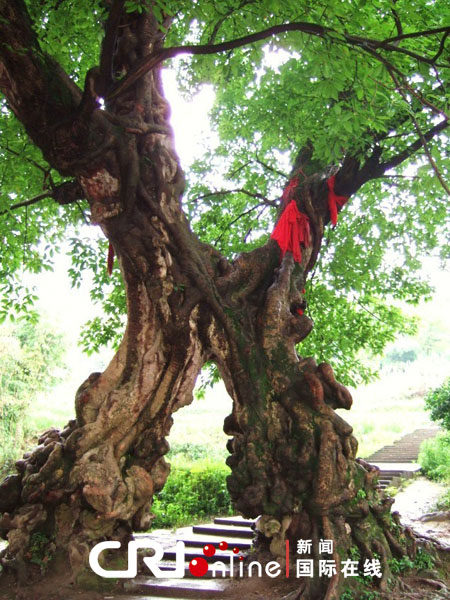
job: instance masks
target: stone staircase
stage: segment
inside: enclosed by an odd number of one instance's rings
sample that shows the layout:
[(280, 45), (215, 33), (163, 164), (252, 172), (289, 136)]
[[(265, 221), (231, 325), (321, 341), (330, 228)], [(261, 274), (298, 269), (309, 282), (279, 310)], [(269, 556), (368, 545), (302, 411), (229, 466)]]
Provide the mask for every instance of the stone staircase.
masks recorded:
[(418, 456), (421, 444), (424, 440), (432, 438), (441, 430), (437, 427), (430, 427), (428, 428), (418, 429), (411, 433), (404, 436), (393, 444), (384, 447), (374, 453), (366, 460), (380, 469), (379, 485), (383, 489), (389, 486), (396, 485), (404, 478), (408, 478), (420, 471), (420, 467), (417, 463)]
[[(250, 549), (254, 533), (253, 529), (254, 521), (244, 519), (240, 517), (216, 518), (212, 524), (194, 526), (177, 530), (175, 535), (162, 530), (135, 536), (143, 537), (156, 541), (164, 547), (164, 558), (160, 565), (161, 570), (174, 570), (176, 556), (175, 547), (176, 541), (183, 541), (185, 545), (185, 566), (183, 579), (165, 579), (148, 576), (140, 576), (125, 583), (126, 600), (143, 600), (143, 596), (149, 600), (173, 599), (184, 600), (193, 599), (198, 600), (205, 599), (212, 600), (223, 596), (230, 576), (230, 564), (233, 564), (235, 574), (240, 556)], [(189, 567), (190, 563), (200, 557), (208, 562), (208, 571), (200, 577), (193, 575)], [(214, 555), (208, 557), (203, 551), (205, 546), (214, 547)], [(213, 563), (221, 561), (226, 568), (218, 569), (213, 573)], [(219, 549), (220, 542), (226, 542), (228, 547), (224, 550)]]

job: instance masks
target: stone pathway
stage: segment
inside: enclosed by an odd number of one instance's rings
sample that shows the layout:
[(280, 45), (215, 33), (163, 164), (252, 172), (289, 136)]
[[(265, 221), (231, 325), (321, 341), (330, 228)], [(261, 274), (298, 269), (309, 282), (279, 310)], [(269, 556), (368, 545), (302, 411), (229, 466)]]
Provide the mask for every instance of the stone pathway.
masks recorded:
[[(185, 572), (184, 579), (160, 579), (153, 577), (138, 577), (126, 583), (125, 588), (130, 596), (126, 595), (126, 600), (142, 599), (142, 595), (148, 599), (170, 598), (181, 600), (193, 599), (198, 600), (204, 599), (212, 600), (223, 596), (227, 586), (227, 579), (231, 576), (230, 565), (234, 567), (232, 574), (236, 573), (239, 557), (251, 548), (254, 520), (247, 520), (240, 517), (216, 518), (212, 524), (200, 525), (178, 529), (174, 533), (166, 530), (157, 530), (147, 534), (136, 534), (136, 537), (146, 538), (157, 541), (164, 547), (164, 559), (160, 564), (162, 570), (173, 570), (175, 566), (175, 543), (182, 540), (185, 544)], [(208, 571), (201, 577), (197, 577), (192, 574), (189, 568), (189, 564), (199, 558), (205, 560), (208, 564)], [(207, 545), (214, 548), (214, 555), (206, 556), (203, 552), (203, 548)], [(221, 563), (214, 574), (213, 569), (216, 562)], [(223, 541), (227, 543), (227, 549), (222, 545)]]
[(424, 477), (420, 477), (409, 485), (406, 489), (398, 492), (395, 497), (395, 501), (392, 507), (392, 511), (398, 511), (401, 516), (401, 523), (410, 527), (421, 536), (430, 536), (438, 540), (442, 545), (447, 546), (450, 550), (450, 516), (449, 512), (442, 512), (436, 511), (436, 505), (440, 496), (445, 492), (446, 488), (443, 484), (428, 480)]

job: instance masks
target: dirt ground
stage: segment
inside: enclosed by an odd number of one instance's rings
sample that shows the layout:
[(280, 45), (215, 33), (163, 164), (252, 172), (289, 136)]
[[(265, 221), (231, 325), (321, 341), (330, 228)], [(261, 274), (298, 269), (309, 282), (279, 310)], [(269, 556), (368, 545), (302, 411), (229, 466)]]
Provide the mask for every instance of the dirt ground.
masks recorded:
[(402, 491), (397, 493), (392, 510), (400, 512), (402, 524), (410, 527), (420, 535), (436, 538), (442, 544), (450, 548), (450, 516), (449, 514), (436, 511), (436, 502), (445, 490), (443, 485), (429, 480), (424, 477), (421, 477), (415, 480)]

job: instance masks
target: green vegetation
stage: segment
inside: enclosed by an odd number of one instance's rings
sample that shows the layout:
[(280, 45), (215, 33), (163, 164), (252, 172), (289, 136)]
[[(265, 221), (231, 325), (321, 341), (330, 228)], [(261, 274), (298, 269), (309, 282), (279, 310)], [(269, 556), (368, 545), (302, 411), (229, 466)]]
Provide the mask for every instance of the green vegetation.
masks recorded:
[[(427, 440), (422, 444), (419, 456), (419, 462), (425, 474), (431, 479), (444, 483), (450, 488), (450, 433), (444, 433), (431, 440)], [(438, 504), (438, 508), (447, 510), (450, 509), (450, 489), (448, 489), (440, 498)]]
[(201, 520), (206, 520), (212, 516), (233, 514), (229, 495), (226, 485), (226, 478), (230, 471), (224, 464), (204, 459), (195, 463), (190, 463), (179, 461), (173, 461), (171, 474), (164, 488), (155, 498), (153, 506), (153, 512), (156, 516), (152, 524), (152, 528), (177, 527)]
[[(440, 424), (446, 431), (431, 440), (427, 440), (422, 444), (419, 456), (419, 462), (425, 474), (431, 479), (445, 483), (450, 489), (450, 376), (439, 386), (431, 390), (427, 395), (425, 399), (426, 408), (428, 408), (432, 419)], [(439, 500), (439, 508), (450, 509), (450, 490), (449, 488)]]
[(399, 559), (395, 558), (388, 559), (388, 562), (390, 569), (393, 574), (398, 574), (411, 569), (414, 568), (414, 563), (408, 556), (404, 556)]
[[(432, 555), (422, 548), (419, 548), (413, 561), (408, 556), (404, 556), (400, 559), (392, 558), (387, 561), (392, 574), (397, 575), (414, 569), (418, 571), (434, 569), (435, 561)], [(351, 588), (344, 590), (340, 595), (339, 600), (376, 600), (381, 597), (380, 592), (371, 588), (372, 584), (372, 578), (362, 576), (358, 576), (349, 581)], [(352, 556), (353, 560), (357, 560), (359, 557), (355, 552), (355, 557)]]
[(435, 565), (435, 560), (433, 556), (428, 552), (422, 548), (419, 548), (417, 552), (416, 556), (414, 560), (414, 567), (419, 570), (427, 570), (432, 569)]
[(413, 561), (408, 556), (404, 556), (400, 559), (392, 558), (388, 560), (389, 567), (393, 574), (398, 574), (412, 569), (421, 570), (433, 569), (435, 562), (433, 556), (422, 548), (419, 548)]
[(450, 482), (450, 433), (443, 433), (435, 438), (423, 442), (419, 457), (419, 461), (424, 472), (429, 478), (438, 481), (446, 481)]
[(430, 411), (431, 419), (441, 424), (446, 430), (450, 431), (450, 377), (448, 377), (442, 385), (428, 393), (425, 400), (426, 406)]
[(30, 562), (40, 567), (42, 573), (46, 572), (55, 552), (56, 548), (55, 544), (43, 533), (39, 532), (34, 532), (31, 537), (30, 552)]
[[(436, 65), (430, 69), (429, 57), (441, 52), (438, 35), (419, 35), (403, 40), (405, 47), (380, 50), (348, 43), (347, 35), (360, 36), (362, 29), (372, 41), (392, 38), (394, 22), (389, 3), (311, 2), (260, 0), (256, 9), (252, 2), (180, 1), (163, 0), (153, 3), (153, 11), (177, 15), (167, 33), (165, 44), (174, 46), (236, 39), (253, 31), (298, 20), (301, 16), (329, 32), (323, 36), (292, 31), (215, 56), (186, 57), (176, 63), (184, 97), (192, 99), (205, 83), (215, 92), (215, 102), (209, 116), (213, 134), (206, 137), (201, 156), (189, 156), (185, 202), (186, 215), (199, 236), (230, 258), (264, 243), (272, 231), (277, 212), (275, 207), (297, 153), (311, 141), (314, 148), (305, 176), (325, 165), (341, 165), (345, 156), (364, 162), (376, 152), (382, 162), (406, 154), (393, 173), (366, 182), (362, 193), (347, 206), (338, 228), (330, 229), (313, 279), (306, 284), (308, 311), (316, 325), (301, 352), (331, 362), (341, 382), (354, 384), (369, 380), (374, 372), (361, 360), (360, 351), (378, 354), (396, 334), (414, 327), (398, 307), (399, 300), (414, 304), (430, 295), (431, 289), (421, 272), (423, 258), (438, 250), (444, 258), (449, 256), (447, 200), (434, 173), (438, 169), (444, 181), (448, 172), (447, 137), (437, 134), (428, 138), (426, 154), (434, 160), (431, 166), (422, 153), (408, 158), (407, 147), (435, 124), (433, 113), (446, 110), (447, 72)], [(73, 264), (70, 274), (76, 286), (87, 271), (93, 274), (92, 299), (105, 309), (101, 317), (93, 316), (81, 339), (89, 352), (121, 338), (124, 326), (124, 294), (117, 269), (108, 279), (104, 265), (107, 244), (97, 236), (85, 235), (83, 210), (87, 209), (86, 200), (62, 206), (48, 198), (30, 207), (15, 206), (52, 189), (65, 179), (45, 161), (39, 149), (29, 142), (26, 132), (3, 99), (0, 112), (2, 181), (0, 233), (3, 239), (0, 290), (0, 317), (7, 314), (13, 304), (29, 311), (34, 301), (21, 282), (23, 270), (37, 272), (52, 268), (53, 255), (63, 239), (69, 240)], [(106, 11), (103, 1), (68, 3), (26, 1), (42, 51), (51, 55), (82, 89), (87, 70), (97, 63)], [(403, 2), (397, 7), (404, 31), (439, 28), (449, 20), (448, 2)], [(402, 73), (412, 90), (404, 98), (391, 73)], [(406, 361), (416, 355), (412, 349), (391, 357)], [(139, 10), (145, 5), (138, 0), (126, 2), (127, 10)], [(62, 106), (71, 99), (57, 97)], [(56, 83), (51, 92), (58, 94)]]
[(30, 427), (28, 416), (30, 407), (39, 393), (47, 390), (59, 380), (59, 373), (63, 365), (63, 338), (42, 321), (34, 323), (19, 322), (11, 325), (3, 325), (0, 332), (0, 475), (4, 475), (10, 470), (13, 463), (23, 452), (27, 438), (34, 432), (34, 427)]

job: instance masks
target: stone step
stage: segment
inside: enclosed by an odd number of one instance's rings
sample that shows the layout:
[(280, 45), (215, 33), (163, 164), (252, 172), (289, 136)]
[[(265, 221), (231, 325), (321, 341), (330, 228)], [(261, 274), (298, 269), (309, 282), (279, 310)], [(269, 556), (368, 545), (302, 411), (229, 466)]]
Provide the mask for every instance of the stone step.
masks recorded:
[(252, 539), (254, 536), (254, 532), (248, 528), (238, 527), (230, 527), (218, 525), (194, 525), (192, 528), (193, 533), (200, 534), (222, 536), (226, 542), (229, 537), (247, 538)]
[[(207, 544), (217, 544), (221, 541), (228, 541), (221, 536), (217, 537), (210, 536), (206, 537), (199, 536), (195, 539), (187, 537), (180, 537), (178, 541), (183, 541), (187, 547), (199, 548), (203, 548)], [(240, 539), (234, 539), (229, 545), (233, 547), (237, 547), (240, 551), (250, 549), (252, 545), (250, 541), (244, 541)]]
[[(215, 569), (213, 564), (210, 564), (206, 573), (200, 577), (201, 580), (214, 578), (215, 579), (225, 579), (230, 577), (230, 558), (229, 556), (224, 560), (216, 558), (217, 562), (221, 562), (226, 566), (218, 565)], [(176, 567), (176, 563), (165, 559), (164, 561), (158, 565), (161, 571), (174, 571)], [(184, 579), (199, 581), (199, 577), (192, 574), (189, 568), (190, 561), (185, 563), (184, 575)], [(234, 573), (237, 574), (237, 568), (238, 561), (236, 558), (233, 562), (234, 569)], [(193, 558), (203, 557), (206, 561), (208, 558), (199, 553), (198, 553)], [(149, 573), (149, 579), (157, 581), (150, 572)], [(213, 558), (213, 562), (214, 564), (214, 556)]]
[(380, 469), (382, 473), (383, 476), (388, 477), (393, 477), (404, 476), (405, 474), (410, 475), (414, 474), (412, 473), (414, 472), (399, 469), (397, 470), (390, 470)]
[[(198, 557), (202, 557), (208, 562), (223, 561), (227, 564), (229, 561), (230, 555), (233, 554), (232, 549), (238, 546), (234, 544), (230, 544), (230, 551), (226, 551), (224, 552), (217, 550), (218, 544), (213, 544), (216, 548), (216, 553), (212, 556), (205, 556), (203, 552), (203, 546), (198, 548), (197, 550), (193, 549), (185, 548), (185, 557), (188, 562), (193, 559)], [(164, 560), (172, 561), (176, 559), (176, 554), (175, 547), (164, 551)], [(240, 553), (243, 550), (239, 549)], [(246, 551), (249, 548), (245, 548)], [(210, 541), (208, 544), (211, 545)]]
[(415, 463), (416, 459), (416, 458), (412, 457), (410, 458), (406, 457), (390, 456), (381, 455), (374, 458), (376, 459), (367, 462), (382, 462), (389, 463), (404, 462)]
[(404, 436), (393, 444), (388, 445), (369, 456), (367, 460), (372, 463), (375, 462), (416, 462), (418, 457), (421, 443), (425, 440), (436, 436), (439, 431), (438, 427), (417, 429), (413, 432)]
[(242, 517), (215, 517), (214, 520), (214, 524), (221, 525), (226, 525), (240, 527), (248, 527), (252, 528), (255, 525), (256, 521), (254, 520), (243, 519)]
[(416, 464), (421, 444), (423, 440), (434, 437), (438, 432), (440, 428), (430, 428), (426, 429), (421, 429), (406, 435), (392, 444), (384, 447), (372, 454), (372, 455), (366, 460), (380, 469), (378, 484), (379, 488), (384, 489), (389, 486), (398, 484), (401, 479), (408, 478), (412, 476), (415, 472), (420, 471), (420, 466)]
[(137, 595), (131, 595), (127, 594), (125, 595), (121, 594), (114, 596), (104, 596), (103, 600), (192, 600), (192, 597), (188, 599), (185, 595), (181, 596), (163, 596), (159, 595), (157, 596), (153, 595), (149, 596)]
[(155, 597), (173, 598), (191, 600), (211, 600), (222, 596), (226, 587), (226, 583), (218, 579), (191, 579), (187, 580), (183, 579), (152, 579), (140, 577), (130, 582), (126, 582), (124, 586), (126, 590), (136, 594), (145, 595), (149, 600)]

